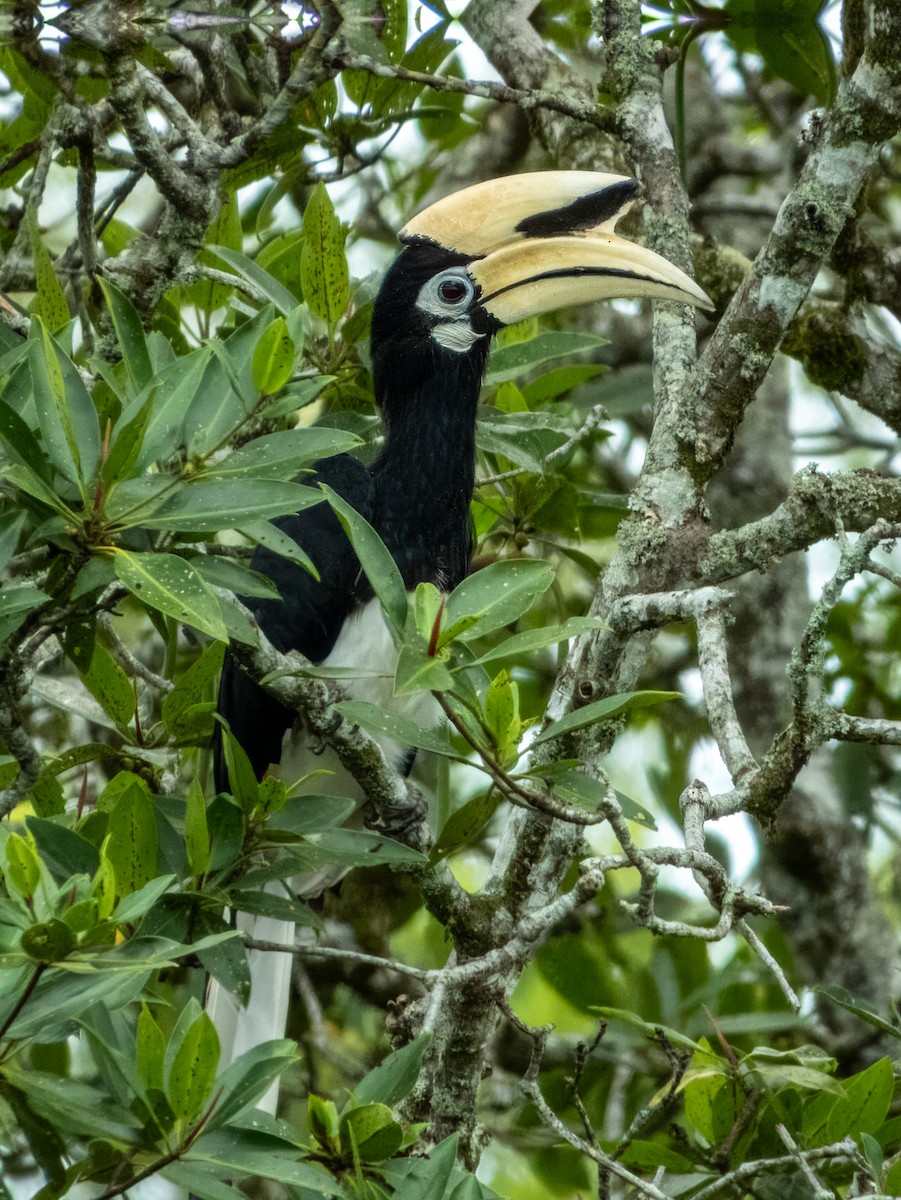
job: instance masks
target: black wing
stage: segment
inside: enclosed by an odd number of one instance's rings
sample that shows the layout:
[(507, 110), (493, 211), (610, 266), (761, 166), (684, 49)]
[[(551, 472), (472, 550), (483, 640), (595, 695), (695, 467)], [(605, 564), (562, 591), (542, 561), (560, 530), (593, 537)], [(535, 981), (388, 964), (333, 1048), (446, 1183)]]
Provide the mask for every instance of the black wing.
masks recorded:
[[(359, 562), (334, 512), (326, 502), (273, 522), (307, 553), (320, 573), (320, 580), (275, 552), (259, 546), (252, 557), (251, 566), (273, 580), (283, 599), (244, 598), (244, 603), (252, 610), (263, 633), (279, 651), (298, 650), (314, 662), (321, 662), (332, 648), (345, 620), (357, 602), (356, 590), (360, 572)], [(217, 706), (249, 758), (258, 779), (270, 764), (279, 761), (283, 737), (297, 715), (278, 702), (245, 675), (231, 655), (226, 653)], [(361, 515), (371, 520), (373, 487), (370, 472), (359, 461), (344, 454), (319, 462), (313, 483), (321, 480), (347, 500)], [(229, 789), (221, 738), (217, 730), (214, 743), (214, 771), (217, 791)]]

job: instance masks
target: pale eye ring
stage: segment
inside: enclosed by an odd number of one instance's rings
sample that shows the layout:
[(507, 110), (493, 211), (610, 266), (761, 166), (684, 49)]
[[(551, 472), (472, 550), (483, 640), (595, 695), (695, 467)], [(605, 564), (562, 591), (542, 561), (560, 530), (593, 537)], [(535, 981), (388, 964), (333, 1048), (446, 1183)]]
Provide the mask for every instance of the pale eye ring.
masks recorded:
[(437, 274), (423, 286), (418, 302), (419, 306), (436, 317), (456, 317), (467, 310), (476, 294), (475, 284), (463, 267), (454, 267)]

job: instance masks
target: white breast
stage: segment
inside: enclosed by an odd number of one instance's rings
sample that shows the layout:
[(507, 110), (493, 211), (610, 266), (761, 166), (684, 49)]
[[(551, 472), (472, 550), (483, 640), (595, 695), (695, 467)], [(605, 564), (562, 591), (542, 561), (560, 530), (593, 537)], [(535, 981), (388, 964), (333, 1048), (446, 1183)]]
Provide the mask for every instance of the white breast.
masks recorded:
[[(368, 702), (388, 711), (413, 718), (423, 727), (439, 725), (443, 718), (440, 706), (429, 693), (419, 692), (399, 697), (394, 697), (394, 679), (397, 661), (397, 651), (378, 600), (373, 598), (346, 620), (332, 649), (321, 665), (343, 669), (338, 681), (352, 699)], [(323, 769), (335, 772), (332, 777), (318, 776), (300, 789), (301, 793), (320, 793), (359, 797), (360, 789), (342, 768), (336, 756), (317, 735), (309, 733), (300, 719), (284, 737), (278, 776), (289, 783), (314, 770)], [(384, 734), (373, 734), (390, 761), (400, 766), (406, 756), (407, 748)], [(344, 672), (358, 669), (359, 675), (349, 676)]]

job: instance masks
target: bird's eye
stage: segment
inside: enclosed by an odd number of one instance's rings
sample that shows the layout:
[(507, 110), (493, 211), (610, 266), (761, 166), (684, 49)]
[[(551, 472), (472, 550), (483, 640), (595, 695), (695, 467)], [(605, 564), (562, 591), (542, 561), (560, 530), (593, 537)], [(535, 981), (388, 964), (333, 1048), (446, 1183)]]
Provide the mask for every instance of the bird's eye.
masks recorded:
[(438, 287), (438, 294), (441, 300), (451, 304), (456, 304), (468, 296), (470, 291), (462, 279), (449, 278), (442, 281)]
[(449, 269), (434, 276), (423, 286), (418, 299), (419, 306), (437, 318), (456, 317), (465, 310), (472, 300), (476, 291), (475, 285), (464, 268), (457, 267)]

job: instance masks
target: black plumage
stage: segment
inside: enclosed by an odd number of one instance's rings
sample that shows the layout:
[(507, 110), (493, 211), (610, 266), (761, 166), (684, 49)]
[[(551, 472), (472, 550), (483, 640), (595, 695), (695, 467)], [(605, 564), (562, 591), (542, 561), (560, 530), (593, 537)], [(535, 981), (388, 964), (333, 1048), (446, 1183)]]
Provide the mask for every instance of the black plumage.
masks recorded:
[[(425, 580), (448, 592), (466, 575), (471, 550), (470, 503), (474, 483), (476, 410), (491, 337), (500, 327), (563, 306), (618, 296), (651, 296), (710, 308), (708, 297), (688, 276), (658, 255), (617, 236), (613, 226), (634, 200), (637, 185), (624, 177), (588, 172), (541, 172), (481, 183), (437, 202), (413, 218), (400, 234), (404, 248), (386, 275), (374, 308), (371, 337), (375, 397), (386, 429), (383, 446), (371, 466), (345, 454), (320, 462), (315, 479), (333, 488), (375, 528), (395, 560), (408, 590)], [(351, 693), (375, 689), (386, 707), (398, 703), (392, 688), (396, 652), (359, 561), (332, 509), (324, 503), (275, 522), (308, 554), (320, 572), (320, 580), (269, 549), (257, 549), (251, 565), (274, 581), (283, 599), (248, 599), (262, 631), (280, 651), (298, 650), (312, 660), (352, 668)], [(323, 749), (302, 737), (283, 740), (297, 718), (244, 675), (227, 655), (218, 706), (260, 777), (277, 763), (292, 783), (319, 763), (308, 756)], [(208, 1007), (222, 1043), (222, 1065), (268, 1038), (283, 1036), (288, 1012), (291, 971), (290, 954), (251, 951), (251, 999), (246, 1009), (214, 981), (209, 988)], [(291, 921), (240, 913), (238, 926), (260, 939), (291, 947), (295, 933)], [(388, 739), (382, 744), (401, 770), (409, 765), (409, 753)], [(220, 745), (216, 757), (216, 787), (229, 786)], [(311, 895), (322, 883), (296, 879), (295, 889)], [(274, 1084), (262, 1105), (274, 1112), (278, 1089)], [(399, 703), (416, 705), (421, 718), (422, 698), (405, 696)]]
[[(324, 483), (340, 495), (373, 526), (393, 556), (408, 590), (427, 580), (449, 591), (466, 575), (471, 545), (469, 506), (474, 484), (476, 407), (491, 334), (498, 325), (477, 305), (479, 289), (473, 289), (468, 321), (477, 336), (465, 354), (448, 348), (431, 336), (436, 318), (414, 303), (424, 285), (451, 267), (464, 267), (469, 260), (426, 241), (407, 246), (387, 272), (374, 306), (371, 335), (375, 397), (386, 427), (383, 447), (370, 467), (346, 454), (320, 461), (309, 484)], [(262, 631), (279, 651), (297, 650), (318, 664), (328, 657), (347, 618), (374, 596), (350, 543), (331, 508), (324, 503), (273, 522), (305, 550), (319, 571), (320, 580), (270, 549), (257, 548), (251, 566), (274, 580), (282, 600), (245, 598)], [(250, 679), (227, 654), (219, 692), (219, 710), (244, 749), (258, 778), (280, 758), (282, 739), (297, 717)], [(216, 740), (215, 771), (217, 790), (227, 790), (228, 778), (220, 738)]]

